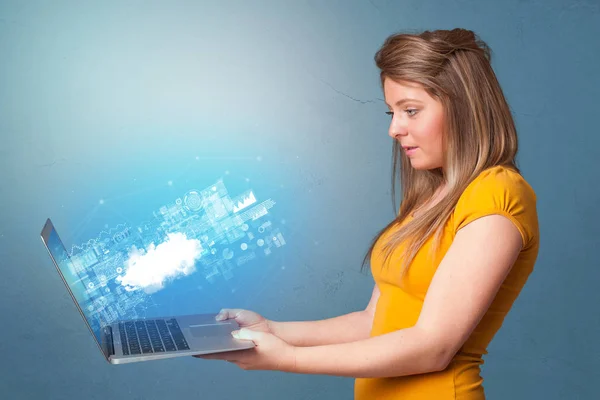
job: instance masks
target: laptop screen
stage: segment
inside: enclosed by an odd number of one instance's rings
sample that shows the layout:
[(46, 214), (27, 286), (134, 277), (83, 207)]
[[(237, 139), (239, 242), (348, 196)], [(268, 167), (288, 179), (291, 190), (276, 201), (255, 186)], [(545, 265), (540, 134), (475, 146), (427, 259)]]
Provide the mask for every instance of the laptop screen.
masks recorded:
[(51, 221), (48, 219), (42, 231), (42, 239), (48, 250), (72, 296), (85, 319), (97, 342), (104, 354), (108, 359), (107, 348), (104, 337), (101, 333), (103, 324), (99, 316), (99, 310), (95, 310), (94, 299), (94, 289), (85, 271), (78, 271), (68, 254)]

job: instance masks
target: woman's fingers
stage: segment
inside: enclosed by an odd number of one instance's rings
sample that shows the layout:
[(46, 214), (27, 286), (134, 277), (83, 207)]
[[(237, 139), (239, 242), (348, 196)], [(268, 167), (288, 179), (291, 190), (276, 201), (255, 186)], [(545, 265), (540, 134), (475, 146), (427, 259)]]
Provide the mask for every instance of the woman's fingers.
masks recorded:
[(235, 352), (221, 352), (219, 353), (204, 354), (198, 355), (194, 355), (193, 357), (205, 359), (212, 359), (228, 361), (234, 361), (236, 356)]
[(230, 319), (235, 319), (237, 323), (241, 326), (246, 326), (255, 324), (260, 321), (260, 316), (253, 312), (247, 310), (241, 309), (224, 309), (217, 315), (216, 320), (219, 321)]
[(239, 315), (242, 310), (240, 309), (223, 309), (216, 315), (216, 320), (218, 320), (235, 319), (237, 315)]
[(232, 362), (237, 362), (243, 360), (254, 352), (254, 349), (246, 349), (244, 350), (239, 350), (233, 351), (221, 352), (206, 354), (193, 355), (193, 357), (198, 358), (207, 359), (222, 360)]

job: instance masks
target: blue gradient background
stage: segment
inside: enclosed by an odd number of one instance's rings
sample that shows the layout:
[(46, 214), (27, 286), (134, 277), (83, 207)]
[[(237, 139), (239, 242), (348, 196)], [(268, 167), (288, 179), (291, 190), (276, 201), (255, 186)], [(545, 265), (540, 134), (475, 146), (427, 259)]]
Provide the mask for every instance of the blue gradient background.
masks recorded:
[(103, 359), (57, 275), (38, 235), (46, 217), (51, 217), (67, 245), (128, 219), (134, 223), (192, 188), (204, 188), (223, 175), (233, 195), (251, 186), (262, 199), (273, 197), (275, 218), (284, 219), (288, 243), (279, 256), (265, 259), (261, 281), (248, 281), (245, 293), (234, 295), (217, 291), (212, 301), (191, 288), (167, 300), (177, 312), (198, 312), (221, 305), (249, 307), (274, 320), (322, 319), (365, 307), (374, 281), (358, 269), (372, 236), (393, 217), (389, 188), (391, 144), (373, 55), (387, 35), (399, 30), (465, 27), (476, 31), (494, 50), (493, 64), (515, 115), (520, 137), (519, 166), (538, 195), (542, 242), (536, 269), (485, 357), (484, 382), (489, 399), (591, 399), (600, 374), (598, 262), (594, 256), (600, 244), (599, 216), (597, 106), (600, 93), (599, 63), (600, 7), (596, 1), (336, 1), (119, 2), (7, 1), (0, 2), (0, 262), (1, 267), (0, 394), (6, 399), (73, 398), (341, 399), (352, 398), (353, 379), (240, 370), (231, 364), (186, 358), (112, 367)]

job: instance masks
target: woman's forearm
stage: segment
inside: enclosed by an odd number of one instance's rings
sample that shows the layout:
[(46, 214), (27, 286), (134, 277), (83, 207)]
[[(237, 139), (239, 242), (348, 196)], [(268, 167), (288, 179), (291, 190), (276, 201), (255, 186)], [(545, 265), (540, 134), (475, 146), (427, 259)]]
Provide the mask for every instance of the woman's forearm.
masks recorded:
[(336, 317), (322, 320), (309, 321), (278, 322), (269, 320), (269, 325), (273, 333), (288, 343), (299, 347), (303, 347), (333, 344), (346, 343), (369, 338), (372, 322), (372, 316), (364, 311), (358, 311)]
[(450, 359), (450, 354), (444, 346), (443, 341), (437, 340), (425, 331), (416, 327), (412, 327), (358, 341), (340, 344), (297, 348), (294, 353), (294, 360), (287, 372), (310, 374), (321, 374), (359, 378), (377, 378), (402, 376), (440, 371), (446, 368)]

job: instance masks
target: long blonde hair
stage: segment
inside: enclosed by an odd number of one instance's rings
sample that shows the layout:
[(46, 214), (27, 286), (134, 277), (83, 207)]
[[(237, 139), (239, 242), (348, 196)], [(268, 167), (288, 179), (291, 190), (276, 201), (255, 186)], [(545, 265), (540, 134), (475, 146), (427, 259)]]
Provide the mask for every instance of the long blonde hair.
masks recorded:
[(435, 234), (430, 256), (437, 251), (445, 225), (455, 208), (457, 201), (470, 182), (486, 169), (499, 165), (508, 167), (520, 174), (515, 158), (518, 148), (516, 128), (507, 102), (491, 65), (491, 50), (473, 31), (462, 29), (426, 31), (419, 34), (400, 33), (389, 36), (374, 57), (380, 72), (381, 86), (386, 79), (412, 82), (421, 84), (428, 94), (442, 103), (444, 110), (444, 130), (443, 134), (444, 156), (443, 167), (431, 170), (415, 170), (395, 139), (393, 147), (392, 199), (395, 209), (396, 203), (396, 183), (401, 183), (402, 199), (396, 218), (377, 234), (363, 260), (362, 267), (370, 260), (376, 242), (385, 232), (404, 221), (414, 210), (432, 197), (441, 184), (446, 183), (446, 194), (441, 201), (388, 236), (383, 248), (386, 265), (393, 251), (402, 243), (407, 242), (401, 258), (402, 262), (401, 270), (403, 275), (419, 250), (431, 235)]

